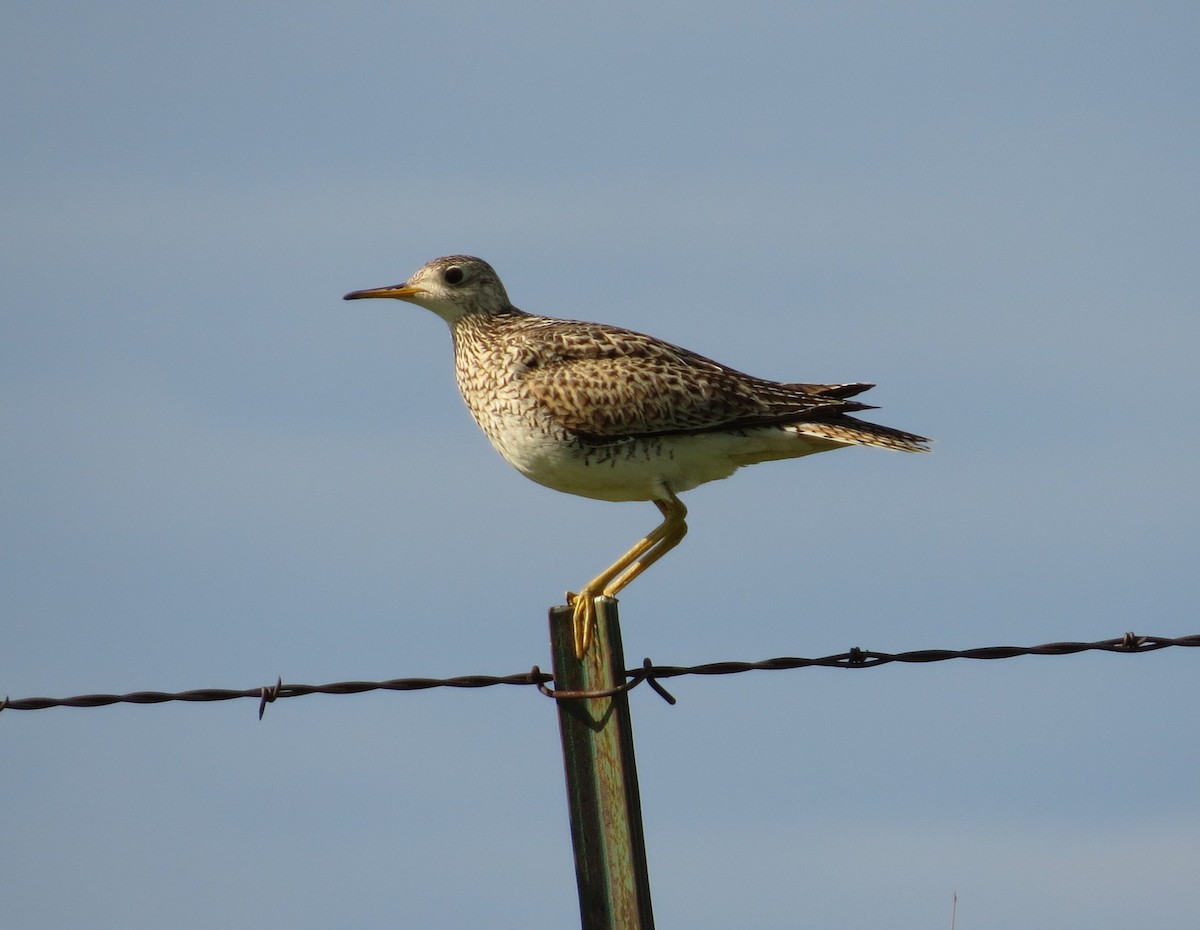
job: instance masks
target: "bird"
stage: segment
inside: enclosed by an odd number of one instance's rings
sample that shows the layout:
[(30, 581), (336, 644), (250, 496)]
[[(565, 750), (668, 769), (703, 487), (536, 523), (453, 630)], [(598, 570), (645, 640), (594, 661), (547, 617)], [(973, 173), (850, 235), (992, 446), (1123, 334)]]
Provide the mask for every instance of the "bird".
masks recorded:
[(687, 509), (678, 496), (704, 483), (729, 477), (740, 467), (860, 445), (910, 452), (929, 451), (926, 437), (858, 419), (850, 414), (874, 408), (851, 398), (875, 386), (870, 383), (784, 383), (751, 376), (669, 342), (618, 326), (531, 314), (515, 308), (493, 266), (474, 256), (450, 255), (426, 263), (401, 284), (353, 291), (343, 299), (392, 298), (431, 310), (450, 326), (457, 384), (471, 414), (499, 454), (528, 479), (558, 491), (604, 501), (650, 501), (658, 508), (663, 520), (607, 568), (567, 597), (571, 605), (575, 651), (583, 659), (594, 637), (597, 597), (613, 597), (681, 542), (687, 532)]

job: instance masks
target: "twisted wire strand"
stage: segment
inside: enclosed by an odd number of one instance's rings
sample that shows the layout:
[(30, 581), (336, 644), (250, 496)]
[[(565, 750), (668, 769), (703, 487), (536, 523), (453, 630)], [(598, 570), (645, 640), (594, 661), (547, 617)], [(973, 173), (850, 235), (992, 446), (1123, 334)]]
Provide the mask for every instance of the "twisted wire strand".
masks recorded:
[(445, 688), (479, 689), (501, 685), (533, 686), (556, 700), (595, 699), (630, 690), (645, 681), (670, 704), (675, 700), (663, 687), (660, 680), (685, 676), (727, 675), (766, 670), (792, 670), (813, 667), (869, 669), (892, 663), (921, 664), (958, 659), (991, 660), (1035, 655), (1061, 656), (1093, 651), (1136, 655), (1173, 647), (1200, 647), (1200, 634), (1173, 638), (1129, 633), (1117, 638), (1094, 642), (1055, 642), (1032, 646), (990, 646), (962, 650), (928, 649), (894, 653), (879, 652), (855, 647), (846, 652), (817, 658), (779, 657), (752, 662), (724, 661), (691, 666), (655, 665), (647, 658), (641, 667), (626, 670), (626, 684), (605, 692), (557, 692), (546, 686), (555, 679), (535, 665), (530, 671), (503, 676), (469, 675), (446, 678), (411, 677), (377, 681), (346, 681), (315, 685), (277, 681), (272, 685), (238, 690), (209, 688), (177, 692), (143, 691), (124, 694), (88, 694), (62, 698), (36, 697), (0, 700), (0, 710), (36, 710), (54, 707), (97, 707), (121, 703), (150, 704), (173, 702), (209, 702), (251, 698), (258, 699), (260, 719), (267, 705), (275, 700), (316, 694), (347, 695), (375, 691), (409, 691)]

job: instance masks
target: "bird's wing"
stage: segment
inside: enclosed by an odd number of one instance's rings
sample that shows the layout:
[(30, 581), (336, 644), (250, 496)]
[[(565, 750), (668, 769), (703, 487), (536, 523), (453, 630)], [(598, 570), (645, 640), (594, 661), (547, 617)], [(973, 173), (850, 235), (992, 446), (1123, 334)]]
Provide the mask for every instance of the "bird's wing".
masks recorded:
[[(823, 420), (870, 407), (843, 398), (871, 387), (863, 384), (786, 384), (753, 378), (697, 354), (643, 334), (604, 325), (558, 320), (539, 322), (538, 351), (528, 353), (519, 376), (523, 386), (560, 425), (586, 437), (601, 440), (623, 437), (702, 432), (808, 420)], [(547, 353), (547, 336), (554, 350)]]

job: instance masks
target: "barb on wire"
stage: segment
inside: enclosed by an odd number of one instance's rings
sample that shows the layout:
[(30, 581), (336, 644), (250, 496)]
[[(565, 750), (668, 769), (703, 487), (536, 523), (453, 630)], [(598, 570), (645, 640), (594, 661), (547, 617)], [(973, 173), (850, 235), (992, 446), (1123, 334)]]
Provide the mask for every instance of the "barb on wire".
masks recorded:
[(957, 659), (989, 660), (1034, 655), (1059, 656), (1094, 651), (1128, 654), (1140, 654), (1171, 647), (1200, 647), (1200, 634), (1174, 638), (1138, 635), (1129, 632), (1118, 638), (1095, 642), (1058, 642), (1029, 647), (997, 646), (958, 650), (932, 649), (893, 653), (876, 652), (855, 647), (846, 652), (818, 658), (782, 657), (753, 662), (726, 661), (692, 666), (659, 666), (646, 659), (641, 667), (626, 671), (626, 682), (611, 690), (592, 692), (557, 691), (545, 686), (555, 679), (534, 665), (532, 671), (505, 676), (473, 675), (442, 679), (424, 678), (400, 678), (383, 681), (345, 681), (321, 685), (285, 684), (280, 678), (272, 685), (241, 690), (203, 689), (175, 693), (146, 691), (123, 694), (92, 694), (63, 698), (0, 699), (0, 710), (34, 710), (55, 707), (96, 707), (120, 703), (149, 704), (172, 702), (207, 702), (249, 698), (258, 699), (260, 720), (267, 705), (279, 699), (318, 694), (344, 695), (375, 691), (408, 691), (438, 688), (481, 688), (502, 685), (535, 686), (544, 694), (557, 700), (607, 697), (645, 682), (669, 703), (676, 703), (659, 680), (689, 675), (726, 675), (765, 670), (789, 670), (813, 667), (868, 669), (892, 663), (922, 664)]

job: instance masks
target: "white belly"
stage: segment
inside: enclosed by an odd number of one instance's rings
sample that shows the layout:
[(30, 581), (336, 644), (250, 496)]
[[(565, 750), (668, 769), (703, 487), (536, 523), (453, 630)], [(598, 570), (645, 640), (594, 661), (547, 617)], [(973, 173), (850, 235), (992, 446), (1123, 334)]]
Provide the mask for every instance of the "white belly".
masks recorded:
[(525, 476), (538, 483), (563, 492), (600, 500), (621, 501), (665, 499), (664, 487), (680, 494), (704, 483), (729, 477), (739, 467), (773, 459), (792, 458), (840, 447), (839, 443), (807, 437), (785, 428), (763, 427), (736, 433), (712, 433), (623, 440), (600, 446), (581, 445), (549, 434), (485, 430), (500, 454)]

